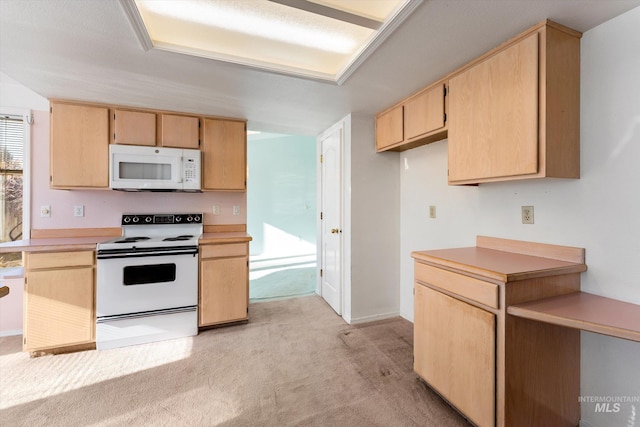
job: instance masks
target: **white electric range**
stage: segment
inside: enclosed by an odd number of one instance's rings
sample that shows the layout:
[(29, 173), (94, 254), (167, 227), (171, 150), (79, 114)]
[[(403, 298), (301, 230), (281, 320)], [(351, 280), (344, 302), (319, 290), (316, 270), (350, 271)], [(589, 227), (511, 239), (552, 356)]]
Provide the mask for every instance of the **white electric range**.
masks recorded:
[(203, 232), (202, 213), (182, 213), (178, 214), (123, 214), (121, 222), (124, 236), (97, 244), (96, 346), (99, 350), (196, 335), (198, 331), (197, 311), (198, 295), (198, 240)]

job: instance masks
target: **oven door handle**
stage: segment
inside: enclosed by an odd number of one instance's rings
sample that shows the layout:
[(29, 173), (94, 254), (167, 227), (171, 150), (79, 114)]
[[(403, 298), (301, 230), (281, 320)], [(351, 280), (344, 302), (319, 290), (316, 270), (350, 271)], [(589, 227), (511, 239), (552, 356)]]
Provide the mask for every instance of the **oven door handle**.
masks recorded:
[(131, 313), (106, 316), (101, 316), (97, 317), (96, 322), (98, 324), (102, 323), (139, 318), (151, 317), (161, 315), (174, 314), (179, 313), (192, 312), (197, 311), (197, 306), (185, 306), (183, 307), (155, 310), (144, 312)]
[(128, 258), (151, 257), (165, 256), (186, 255), (191, 255), (196, 256), (198, 253), (198, 247), (194, 248), (181, 250), (161, 251), (153, 252), (149, 251), (141, 252), (128, 252), (106, 253), (102, 253), (101, 254), (99, 250), (97, 254), (97, 259), (111, 259)]

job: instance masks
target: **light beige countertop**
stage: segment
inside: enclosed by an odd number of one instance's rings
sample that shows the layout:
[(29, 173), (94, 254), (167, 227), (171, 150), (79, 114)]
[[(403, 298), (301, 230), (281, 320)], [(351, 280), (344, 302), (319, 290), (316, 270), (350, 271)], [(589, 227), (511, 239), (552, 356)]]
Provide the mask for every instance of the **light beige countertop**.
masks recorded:
[(204, 233), (199, 240), (199, 244), (210, 244), (233, 243), (244, 243), (249, 242), (253, 239), (250, 235), (245, 232), (215, 232), (213, 233)]
[(15, 252), (39, 252), (62, 251), (70, 251), (95, 250), (97, 243), (111, 239), (113, 237), (97, 236), (91, 237), (69, 237), (53, 238), (31, 239), (19, 240), (0, 244), (0, 253)]
[[(51, 238), (29, 239), (19, 240), (0, 244), (0, 253), (17, 252), (35, 252), (68, 251), (95, 250), (98, 243), (112, 239), (114, 237), (96, 236), (90, 236), (88, 237), (67, 237)], [(236, 243), (250, 242), (253, 238), (245, 232), (218, 232), (214, 233), (204, 233), (198, 242), (201, 244)]]

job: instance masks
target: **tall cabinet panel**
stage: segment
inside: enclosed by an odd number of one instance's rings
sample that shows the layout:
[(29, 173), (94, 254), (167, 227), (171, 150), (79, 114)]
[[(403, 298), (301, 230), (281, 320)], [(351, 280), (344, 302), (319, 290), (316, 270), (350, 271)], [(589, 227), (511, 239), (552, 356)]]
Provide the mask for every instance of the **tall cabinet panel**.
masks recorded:
[(109, 147), (109, 108), (52, 102), (51, 107), (50, 174), (50, 187), (55, 188), (107, 188), (109, 184), (108, 165)]
[(204, 119), (203, 139), (201, 148), (203, 157), (203, 180), (202, 185), (204, 190), (221, 190), (242, 191), (246, 190), (246, 126), (244, 121), (236, 121), (220, 119)]

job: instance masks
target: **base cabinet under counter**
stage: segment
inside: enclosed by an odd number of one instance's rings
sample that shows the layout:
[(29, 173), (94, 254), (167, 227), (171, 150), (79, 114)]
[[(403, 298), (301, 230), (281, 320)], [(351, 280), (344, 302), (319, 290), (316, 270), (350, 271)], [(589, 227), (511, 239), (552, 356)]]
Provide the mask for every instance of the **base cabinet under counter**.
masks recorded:
[(579, 291), (580, 273), (586, 270), (583, 249), (478, 236), (476, 247), (412, 252), (415, 261), (414, 306), (414, 371), (432, 388), (477, 426), (575, 426), (579, 424), (580, 331), (551, 324), (536, 322), (506, 314), (509, 306)]
[(249, 243), (225, 243), (223, 244), (200, 244), (199, 306), (198, 327), (204, 327), (214, 326), (235, 322), (248, 321), (249, 280), (248, 267)]
[(415, 295), (414, 330), (419, 331), (414, 338), (414, 371), (450, 402), (455, 402), (456, 407), (477, 425), (492, 425), (495, 418), (495, 315), (416, 282)]
[(24, 252), (25, 274), (23, 351), (48, 353), (70, 351), (82, 349), (95, 348), (95, 251), (71, 251), (67, 252), (33, 253)]

